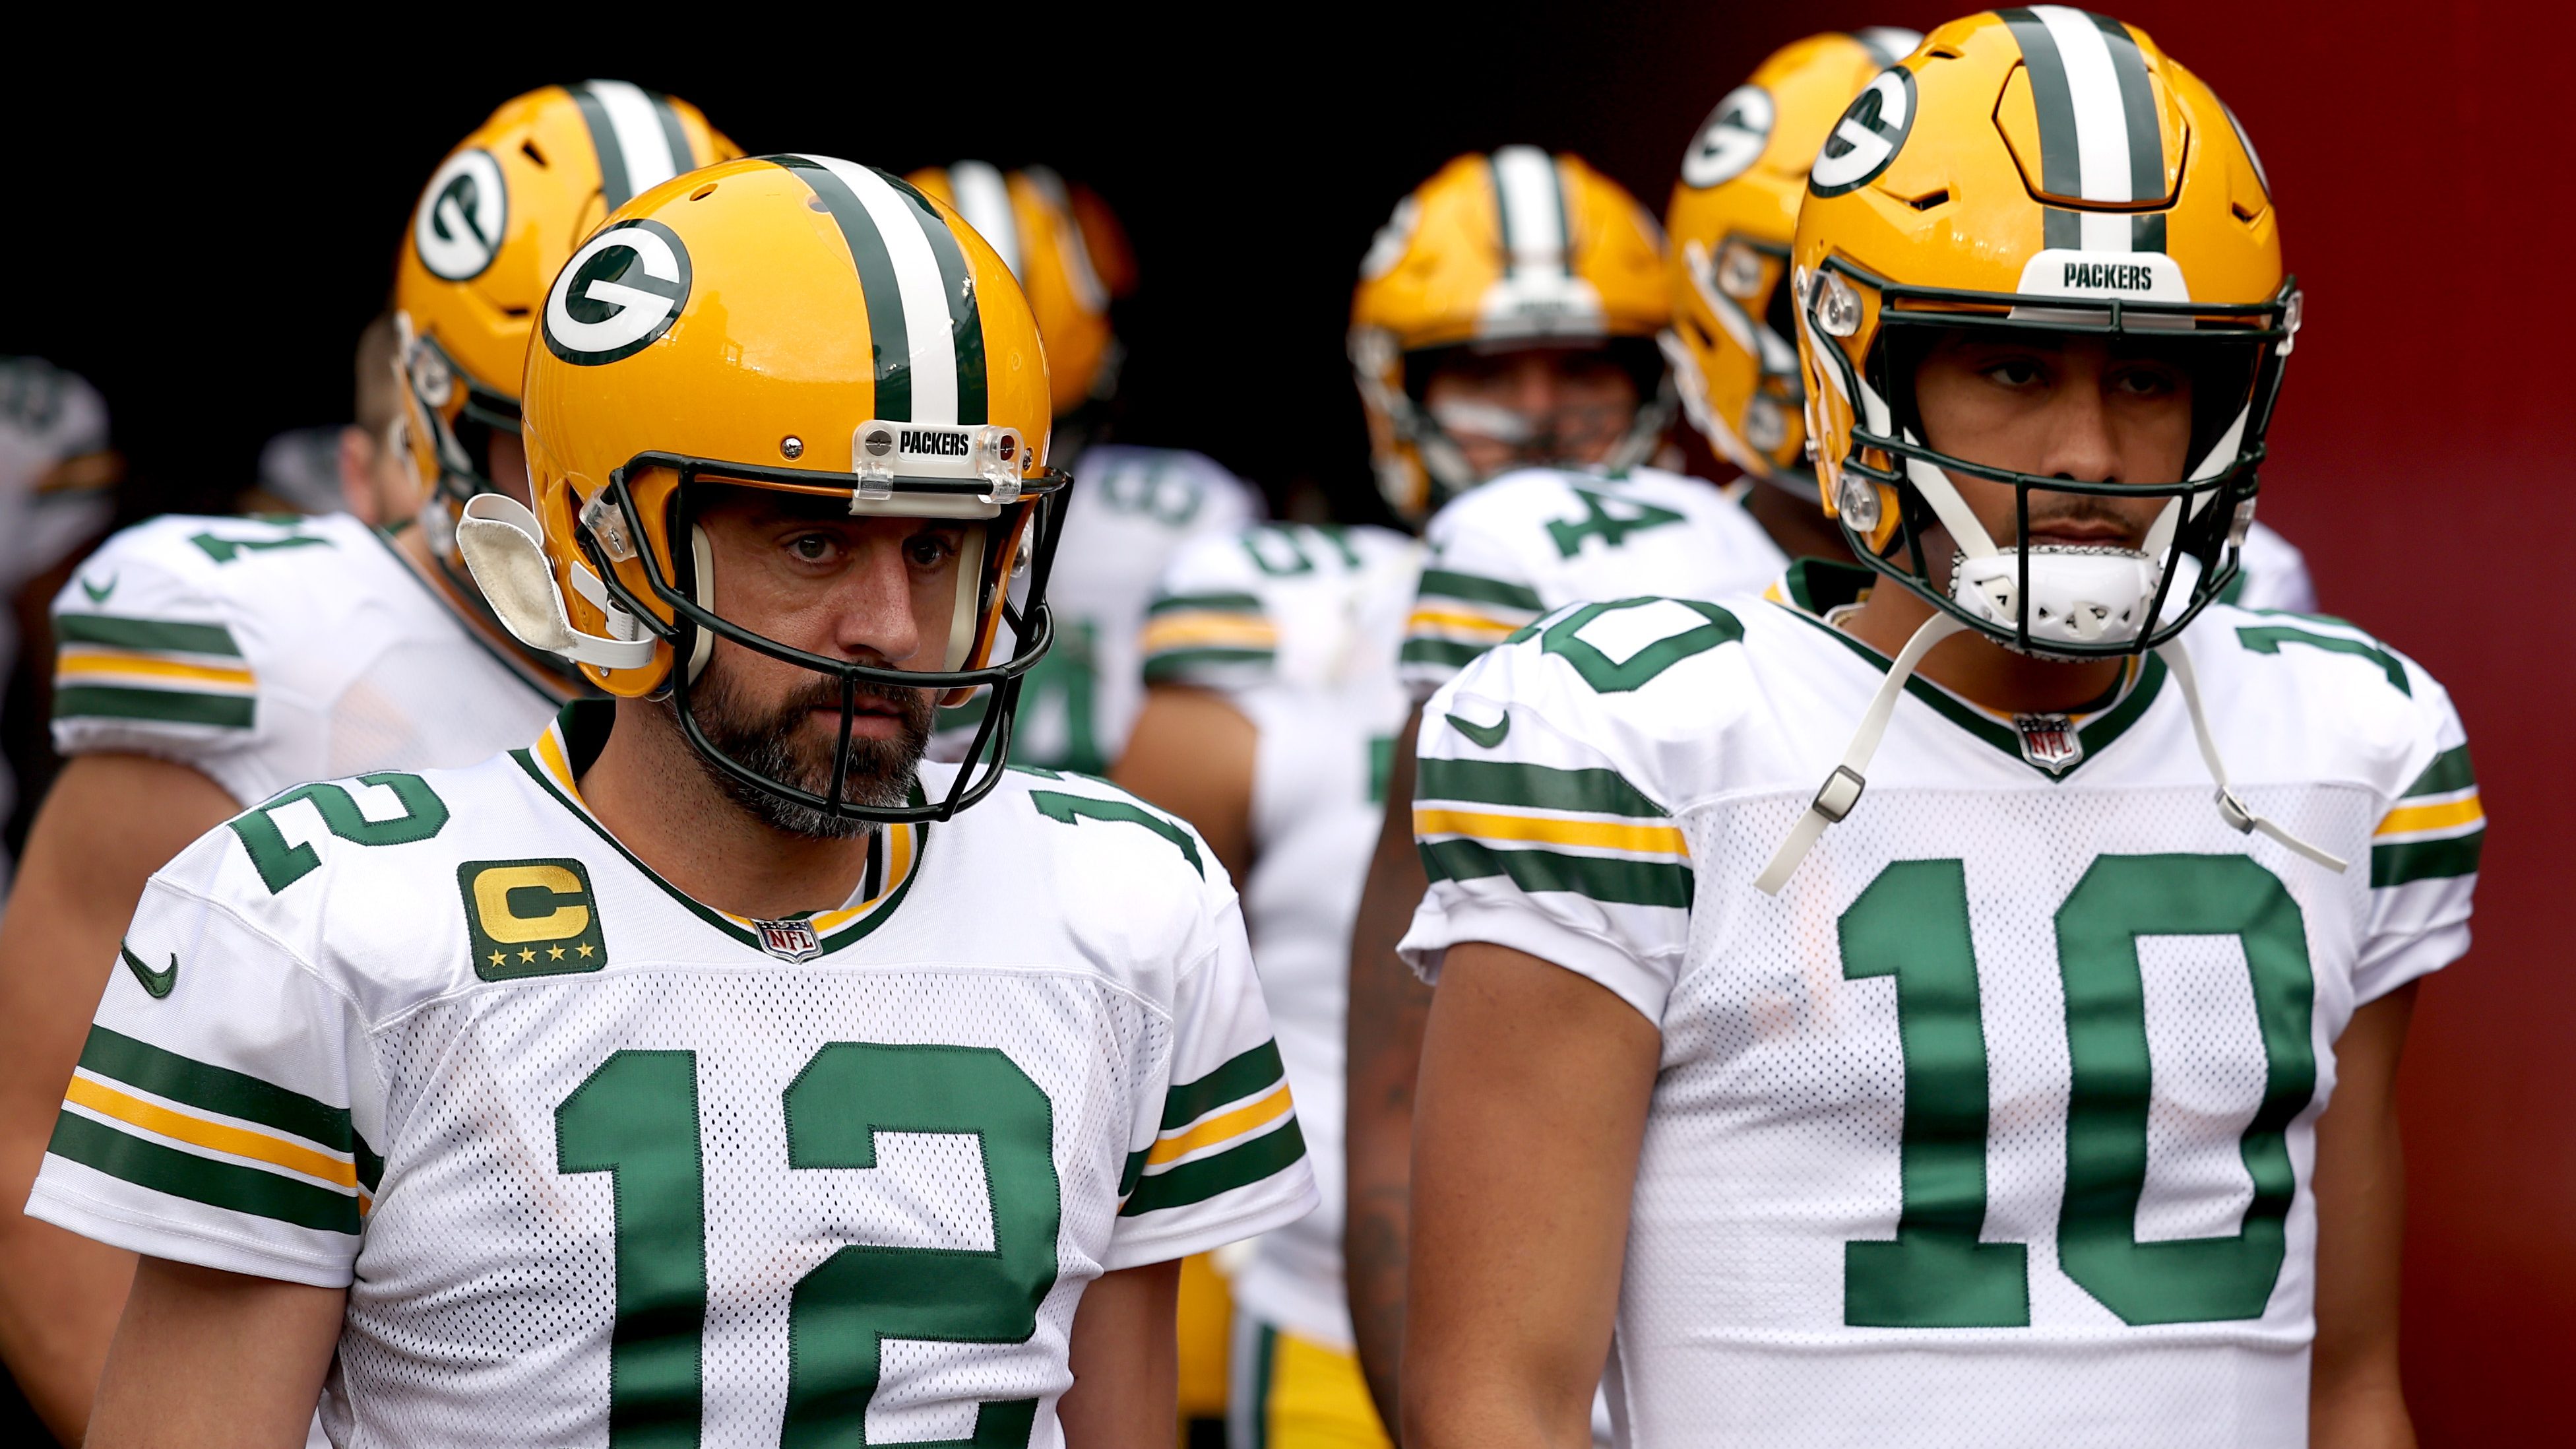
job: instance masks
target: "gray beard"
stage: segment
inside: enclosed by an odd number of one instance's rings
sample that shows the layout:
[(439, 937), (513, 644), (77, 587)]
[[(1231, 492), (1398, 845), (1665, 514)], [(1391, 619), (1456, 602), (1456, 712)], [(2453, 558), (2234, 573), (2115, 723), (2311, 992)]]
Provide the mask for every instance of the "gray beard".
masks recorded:
[[(760, 713), (741, 700), (718, 656), (692, 688), (692, 709), (699, 727), (715, 746), (738, 763), (766, 777), (817, 795), (829, 795), (834, 748), (806, 746), (803, 733), (813, 708), (839, 709), (838, 685), (821, 679), (769, 712)], [(860, 694), (901, 708), (902, 729), (894, 739), (851, 738), (848, 769), (839, 798), (846, 805), (884, 809), (904, 807), (930, 739), (934, 712), (930, 698), (922, 689), (860, 687)], [(737, 778), (694, 749), (692, 753), (704, 775), (745, 812), (781, 834), (824, 840), (847, 840), (867, 835), (876, 823), (860, 817), (832, 815)]]

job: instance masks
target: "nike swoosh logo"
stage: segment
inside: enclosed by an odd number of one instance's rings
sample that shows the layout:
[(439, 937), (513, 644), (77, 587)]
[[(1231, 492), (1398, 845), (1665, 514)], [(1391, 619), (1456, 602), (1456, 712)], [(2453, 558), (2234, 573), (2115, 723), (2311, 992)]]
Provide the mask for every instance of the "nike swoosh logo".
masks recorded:
[(112, 575), (104, 586), (93, 585), (85, 578), (79, 579), (80, 586), (91, 603), (96, 604), (104, 603), (117, 587), (118, 579), (117, 575)]
[(157, 1000), (168, 997), (175, 986), (178, 964), (175, 952), (171, 955), (169, 968), (155, 973), (120, 940), (120, 953), (125, 965), (131, 970), (148, 994)]
[(1496, 749), (1508, 735), (1511, 725), (1511, 718), (1507, 712), (1498, 722), (1491, 725), (1476, 725), (1452, 713), (1444, 716), (1447, 722), (1474, 743), (1485, 749)]

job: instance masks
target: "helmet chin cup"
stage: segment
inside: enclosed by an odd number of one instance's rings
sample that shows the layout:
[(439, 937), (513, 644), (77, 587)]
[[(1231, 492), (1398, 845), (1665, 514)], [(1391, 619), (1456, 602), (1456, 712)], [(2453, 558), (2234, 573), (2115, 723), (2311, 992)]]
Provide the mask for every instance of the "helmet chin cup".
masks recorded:
[(2090, 646), (2122, 643), (2140, 637), (2160, 581), (2160, 565), (2145, 553), (2121, 548), (2042, 544), (2023, 550), (2002, 550), (1981, 559), (1954, 554), (1950, 596), (1970, 614), (2008, 637), (2018, 638), (2025, 628), (2019, 591), (2026, 556), (2029, 587), (2027, 635), (2031, 644), (2042, 648), (2051, 643)]

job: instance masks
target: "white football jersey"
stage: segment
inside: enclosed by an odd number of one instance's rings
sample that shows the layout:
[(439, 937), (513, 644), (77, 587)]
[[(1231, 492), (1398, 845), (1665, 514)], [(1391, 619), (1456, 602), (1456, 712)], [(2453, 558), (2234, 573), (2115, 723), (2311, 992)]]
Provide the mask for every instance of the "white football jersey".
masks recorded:
[(560, 701), (533, 666), (486, 639), (377, 532), (346, 514), (283, 521), (170, 515), (119, 532), (81, 567), (52, 605), (57, 654), (53, 738), (61, 754), (138, 753), (192, 765), (246, 806), (296, 784), (377, 770), (460, 766), (522, 744), (543, 729)]
[(1734, 492), (1706, 481), (1646, 467), (1615, 475), (1541, 467), (1508, 473), (1453, 500), (1425, 526), (1429, 555), (1402, 649), (1401, 675), (1414, 700), (1424, 700), (1478, 655), (1530, 621), (1567, 604), (1648, 595), (1703, 598), (1761, 589), (1788, 561)]
[(1347, 1348), (1352, 1340), (1342, 1266), (1347, 988), (1350, 932), (1380, 824), (1395, 740), (1411, 704), (1396, 676), (1396, 660), (1420, 565), (1420, 545), (1392, 529), (1281, 524), (1195, 541), (1175, 556), (1144, 633), (1147, 681), (1193, 685), (1223, 692), (1258, 729), (1251, 828), (1255, 859), (1244, 887), (1244, 909), (1254, 957), (1308, 1140), (1322, 1201), (1316, 1212), (1262, 1237), (1232, 1280), (1234, 1299), (1254, 1318), (1312, 1341)]
[(1595, 979), (1659, 1026), (1663, 1052), (1637, 1179), (1608, 1385), (1624, 1443), (1645, 1446), (2249, 1446), (2305, 1443), (2315, 1244), (2314, 1125), (2335, 1084), (2334, 1044), (2356, 1009), (2464, 952), (2483, 821), (2461, 726), (2442, 687), (2410, 661), (2342, 622), (2211, 606), (2185, 637), (2219, 748), (2247, 806), (2352, 863), (2339, 875), (2223, 823), (2178, 685), (2152, 655), (2094, 713), (1998, 717), (1917, 678), (1906, 687), (1856, 809), (1826, 832), (1775, 899), (1753, 883), (1838, 760), (1888, 661), (1818, 617), (1871, 576), (1808, 561), (1791, 571), (1782, 599), (1636, 600), (1571, 609), (1479, 661), (1428, 706), (1414, 819), (1434, 880), (1403, 947), (1427, 976), (1460, 941), (1508, 944)]
[[(1010, 756), (1016, 762), (1101, 775), (1117, 757), (1143, 701), (1137, 637), (1158, 580), (1175, 551), (1194, 538), (1235, 533), (1264, 514), (1260, 491), (1200, 453), (1166, 449), (1101, 444), (1084, 450), (1068, 467), (1076, 478), (1046, 594), (1058, 629), (1052, 647), (1023, 681)], [(984, 695), (943, 714), (934, 758), (958, 758), (973, 741), (972, 727), (983, 718)]]
[[(535, 745), (460, 771), (385, 772), (297, 789), (210, 833), (155, 876), (124, 945), (27, 1211), (71, 1230), (158, 1257), (349, 1291), (347, 1314), (321, 1411), (333, 1443), (596, 1445), (647, 1428), (712, 1445), (945, 1441), (1053, 1445), (1077, 1300), (1101, 1273), (1174, 1258), (1278, 1225), (1309, 1209), (1315, 1194), (1227, 878), (1192, 831), (1098, 782), (1024, 771), (948, 824), (889, 827), (851, 904), (777, 921), (744, 920), (692, 902), (629, 855), (585, 809), (576, 781), (606, 740), (613, 704), (574, 704)], [(927, 766), (922, 788), (946, 790), (949, 769)]]

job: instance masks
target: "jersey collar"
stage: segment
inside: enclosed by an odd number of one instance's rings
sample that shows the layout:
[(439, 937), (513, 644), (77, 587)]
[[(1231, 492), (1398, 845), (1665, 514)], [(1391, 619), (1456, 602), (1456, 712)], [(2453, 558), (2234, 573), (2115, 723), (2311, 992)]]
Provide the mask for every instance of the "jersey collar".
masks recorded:
[[(2161, 657), (2150, 654), (2128, 660), (2119, 684), (2097, 709), (2071, 711), (2059, 716), (2019, 716), (1982, 707), (1916, 675), (1906, 681), (1905, 691), (1966, 733), (2053, 781), (2071, 775), (2131, 728), (2159, 696), (2169, 669)], [(1828, 611), (1861, 601), (1879, 577), (1869, 569), (1812, 558), (1796, 560), (1764, 593), (1764, 598), (1858, 655), (1883, 675), (1892, 663), (1889, 657), (1824, 620)], [(2061, 719), (2080, 746), (2060, 763), (2048, 764), (2028, 746), (2033, 723)]]
[(596, 697), (596, 691), (569, 666), (550, 655), (542, 655), (520, 644), (500, 623), (478, 591), (466, 589), (434, 558), (432, 567), (435, 577), (422, 571), (400, 548), (396, 539), (406, 525), (399, 524), (390, 529), (366, 528), (365, 532), (385, 550), (394, 566), (445, 610), (473, 642), (521, 682), (553, 704), (572, 698)]
[[(577, 781), (605, 746), (614, 721), (615, 701), (606, 699), (576, 699), (565, 704), (555, 720), (530, 747), (509, 753), (539, 786), (613, 847), (640, 873), (706, 923), (745, 946), (787, 959), (831, 954), (867, 936), (891, 916), (911, 889), (925, 855), (930, 827), (926, 822), (880, 825), (871, 835), (868, 862), (856, 900), (834, 910), (797, 912), (780, 922), (763, 922), (710, 908), (679, 890), (626, 848), (592, 813), (580, 793)], [(815, 950), (790, 952), (774, 946), (775, 926), (800, 924), (811, 928)], [(917, 779), (912, 790), (914, 804), (924, 799)]]

